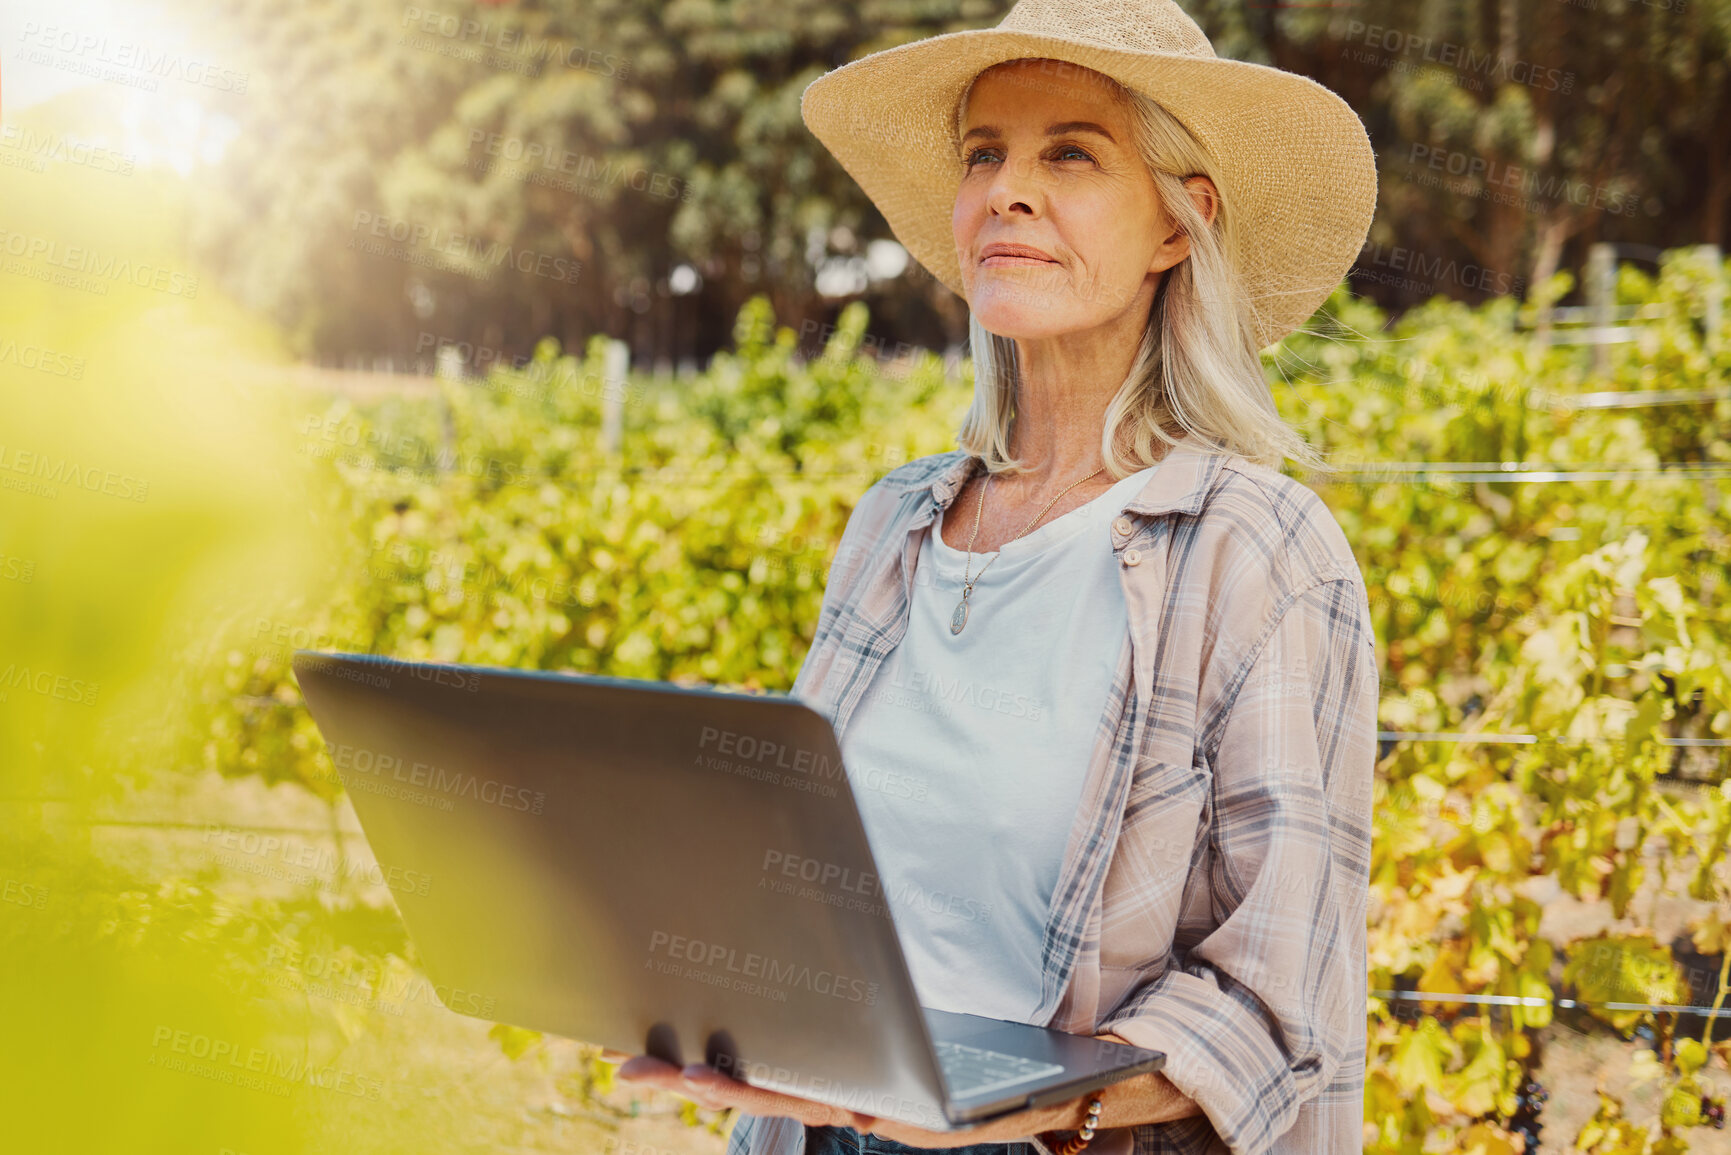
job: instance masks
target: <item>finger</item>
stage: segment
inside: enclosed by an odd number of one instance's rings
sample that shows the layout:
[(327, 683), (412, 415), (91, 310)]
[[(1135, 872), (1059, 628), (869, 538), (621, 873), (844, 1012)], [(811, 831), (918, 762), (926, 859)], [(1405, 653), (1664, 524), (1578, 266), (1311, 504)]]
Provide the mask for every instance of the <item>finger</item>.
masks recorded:
[(679, 1095), (711, 1110), (734, 1107), (751, 1114), (767, 1116), (786, 1116), (813, 1126), (833, 1123), (837, 1118), (868, 1120), (873, 1118), (814, 1101), (754, 1086), (731, 1077), (705, 1064), (691, 1064), (683, 1068), (648, 1056), (634, 1056), (619, 1068), (616, 1077), (631, 1080)]
[(633, 1057), (630, 1053), (606, 1048), (602, 1048), (600, 1058), (604, 1061), (615, 1063), (622, 1063)]
[(719, 1110), (729, 1106), (761, 1114), (792, 1114), (795, 1108), (809, 1106), (803, 1101), (755, 1087), (703, 1063), (688, 1064), (681, 1071), (682, 1093), (711, 1109)]
[(735, 1107), (744, 1112), (764, 1116), (777, 1115), (790, 1117), (809, 1125), (824, 1125), (834, 1118), (835, 1109), (825, 1104), (745, 1083), (703, 1064), (692, 1064), (683, 1069), (682, 1075), (690, 1082), (691, 1089), (685, 1092), (690, 1097), (706, 1094), (717, 1107)]
[(638, 1080), (675, 1090), (679, 1089), (679, 1068), (673, 1064), (647, 1055), (630, 1056), (616, 1071), (616, 1077), (629, 1080)]
[(707, 1109), (720, 1110), (731, 1105), (732, 1088), (727, 1085), (742, 1086), (704, 1064), (689, 1064), (680, 1070), (681, 1093)]

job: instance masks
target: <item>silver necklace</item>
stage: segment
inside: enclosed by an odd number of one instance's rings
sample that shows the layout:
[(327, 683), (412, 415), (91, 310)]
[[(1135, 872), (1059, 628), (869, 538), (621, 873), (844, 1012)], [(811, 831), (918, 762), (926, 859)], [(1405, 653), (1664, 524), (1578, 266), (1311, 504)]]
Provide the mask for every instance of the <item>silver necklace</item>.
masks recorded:
[[(986, 490), (989, 486), (991, 477), (989, 473), (981, 486), (973, 530), (969, 540), (967, 561), (964, 572), (964, 585), (961, 597), (953, 611), (950, 626), (952, 635), (958, 635), (966, 625), (970, 610), (968, 599), (974, 585), (1001, 553), (1002, 546), (978, 573), (970, 578), (972, 546), (977, 538)], [(1025, 527), (1010, 540), (1014, 541), (1027, 534), (1032, 528), (1057, 501), (1072, 489), (1104, 471), (1103, 466), (1092, 473), (1068, 486), (1048, 502)]]

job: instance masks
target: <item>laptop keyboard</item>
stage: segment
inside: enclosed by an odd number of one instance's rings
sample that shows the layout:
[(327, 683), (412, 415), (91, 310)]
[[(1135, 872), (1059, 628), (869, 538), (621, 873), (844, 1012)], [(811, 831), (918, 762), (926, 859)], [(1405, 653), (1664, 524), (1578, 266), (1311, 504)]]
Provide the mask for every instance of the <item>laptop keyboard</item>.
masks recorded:
[(935, 1046), (940, 1065), (952, 1094), (958, 1097), (971, 1096), (1059, 1073), (1064, 1070), (1063, 1066), (970, 1046), (959, 1042), (938, 1040)]

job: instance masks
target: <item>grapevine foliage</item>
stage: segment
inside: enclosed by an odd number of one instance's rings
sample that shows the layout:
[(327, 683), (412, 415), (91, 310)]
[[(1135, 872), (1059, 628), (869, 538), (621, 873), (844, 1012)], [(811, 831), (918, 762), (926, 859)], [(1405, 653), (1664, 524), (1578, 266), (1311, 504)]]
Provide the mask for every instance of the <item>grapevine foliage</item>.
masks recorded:
[[(1701, 329), (1710, 285), (1731, 275), (1679, 251), (1653, 277), (1624, 268), (1617, 303), (1671, 309), (1610, 352), (1610, 378), (1593, 377), (1585, 350), (1539, 343), (1519, 323), (1524, 305), (1502, 298), (1478, 308), (1438, 300), (1394, 322), (1341, 289), (1307, 330), (1290, 337), (1266, 360), (1278, 405), (1344, 472), (1312, 479), (1352, 541), (1368, 583), (1384, 680), (1380, 724), (1386, 731), (1529, 736), (1525, 741), (1385, 740), (1378, 768), (1369, 916), (1370, 988), (1522, 997), (1534, 1002), (1497, 1008), (1368, 998), (1367, 1151), (1532, 1151), (1549, 1092), (1534, 1078), (1555, 992), (1589, 1005), (1570, 1019), (1632, 1038), (1631, 1080), (1662, 1079), (1664, 1110), (1651, 1129), (1631, 1123), (1614, 1086), (1573, 1141), (1585, 1152), (1686, 1151), (1689, 1129), (1723, 1122), (1699, 1075), (1728, 1045), (1666, 1013), (1592, 1006), (1722, 999), (1731, 909), (1731, 793), (1717, 749), (1685, 741), (1731, 737), (1727, 520), (1715, 480), (1657, 469), (1660, 462), (1731, 463), (1731, 399), (1596, 409), (1570, 400), (1601, 391), (1722, 390), (1731, 380), (1731, 328)], [(599, 342), (577, 357), (546, 343), (531, 364), (475, 382), (444, 382), (440, 398), (311, 411), (300, 434), (327, 474), (332, 516), (352, 547), (324, 595), (280, 612), (329, 647), (429, 659), (786, 689), (808, 646), (832, 554), (857, 496), (896, 463), (950, 449), (972, 382), (952, 379), (933, 355), (896, 374), (859, 355), (865, 308), (850, 305), (826, 351), (808, 359), (759, 299), (740, 314), (736, 345), (694, 379), (606, 381)], [(331, 797), (338, 788), (288, 670), (288, 650), (230, 635), (209, 656), (191, 741), (196, 759), (225, 773), (295, 779)], [(1651, 923), (1658, 892), (1694, 900), (1693, 947), (1713, 959), (1712, 975), (1685, 972)], [(1541, 931), (1547, 902), (1604, 903), (1633, 929), (1558, 942)], [(619, 397), (623, 422), (616, 454), (600, 433), (607, 391)], [(1494, 463), (1475, 474), (1414, 471), (1422, 463)], [(1545, 463), (1552, 471), (1532, 481), (1500, 462)], [(1553, 301), (1569, 288), (1566, 272), (1533, 296)], [(536, 1040), (507, 1033), (500, 1044), (523, 1054)]]

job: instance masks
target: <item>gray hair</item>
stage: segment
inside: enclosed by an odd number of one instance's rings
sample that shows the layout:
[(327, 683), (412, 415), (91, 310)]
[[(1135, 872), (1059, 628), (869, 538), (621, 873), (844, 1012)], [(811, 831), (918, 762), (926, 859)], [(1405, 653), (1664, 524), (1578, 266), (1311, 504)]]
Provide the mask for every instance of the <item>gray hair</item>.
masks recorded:
[[(1134, 363), (1108, 407), (1102, 435), (1102, 458), (1111, 477), (1122, 478), (1155, 462), (1154, 441), (1173, 445), (1179, 432), (1276, 469), (1289, 457), (1306, 469), (1327, 473), (1332, 467), (1279, 413), (1259, 356), (1254, 300), (1238, 278), (1236, 213), (1205, 149), (1178, 120), (1152, 99), (1095, 72), (1109, 96), (1130, 104), (1137, 147), (1152, 175), (1163, 210), (1190, 239), (1188, 256), (1166, 271), (1156, 293)], [(1009, 457), (1009, 438), (1020, 371), (1015, 340), (987, 332), (970, 308), (968, 333), (975, 372), (974, 398), (960, 425), (958, 447), (981, 458), (992, 473), (1025, 471), (1026, 462)], [(1221, 193), (1212, 225), (1198, 210), (1181, 182), (1191, 175), (1206, 175)], [(972, 84), (957, 106), (957, 139), (972, 90)], [(1079, 65), (1066, 65), (1072, 72), (1089, 73)]]

